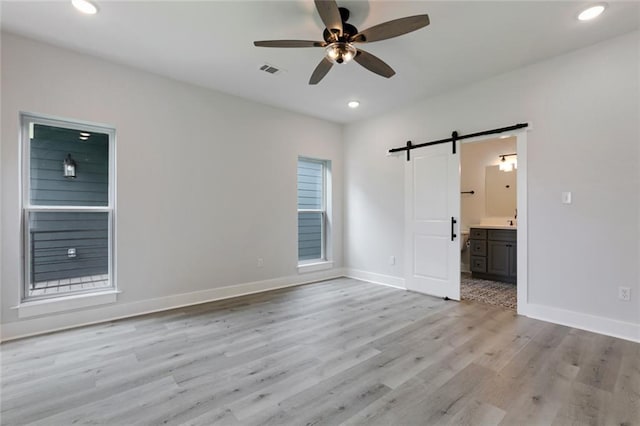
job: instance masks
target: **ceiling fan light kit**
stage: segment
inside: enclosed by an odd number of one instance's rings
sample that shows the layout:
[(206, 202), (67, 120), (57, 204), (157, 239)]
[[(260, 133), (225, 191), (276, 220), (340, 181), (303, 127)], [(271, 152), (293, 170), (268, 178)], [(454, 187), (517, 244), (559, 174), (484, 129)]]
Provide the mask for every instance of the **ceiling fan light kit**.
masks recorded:
[(416, 15), (398, 19), (379, 24), (360, 32), (356, 27), (348, 23), (350, 13), (347, 8), (339, 8), (335, 0), (315, 0), (316, 9), (326, 27), (323, 32), (324, 42), (300, 40), (279, 40), (255, 41), (254, 45), (258, 47), (280, 47), (289, 48), (312, 47), (325, 47), (325, 56), (313, 72), (309, 81), (311, 85), (319, 83), (334, 65), (346, 63), (353, 59), (362, 66), (370, 71), (386, 78), (391, 77), (396, 73), (390, 66), (377, 57), (357, 47), (353, 44), (381, 41), (408, 33), (424, 27), (430, 24), (428, 15)]
[(335, 42), (330, 44), (325, 48), (326, 56), (331, 62), (339, 64), (345, 63), (350, 61), (356, 56), (357, 50), (351, 43)]

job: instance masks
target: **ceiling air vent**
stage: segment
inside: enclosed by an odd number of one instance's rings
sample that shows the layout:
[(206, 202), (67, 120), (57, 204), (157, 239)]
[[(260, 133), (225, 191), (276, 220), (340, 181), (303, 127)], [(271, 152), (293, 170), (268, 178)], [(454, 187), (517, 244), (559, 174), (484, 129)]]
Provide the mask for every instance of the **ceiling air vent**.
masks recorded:
[(267, 73), (276, 75), (282, 72), (282, 70), (281, 69), (269, 64), (266, 64), (266, 63), (259, 68), (259, 69)]

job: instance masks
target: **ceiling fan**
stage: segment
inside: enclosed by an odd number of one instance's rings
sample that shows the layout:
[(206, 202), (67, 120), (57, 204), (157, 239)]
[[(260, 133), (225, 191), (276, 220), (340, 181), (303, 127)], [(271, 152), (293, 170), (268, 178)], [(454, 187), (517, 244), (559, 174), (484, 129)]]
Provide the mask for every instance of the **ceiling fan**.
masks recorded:
[(338, 6), (334, 0), (314, 0), (316, 8), (326, 28), (323, 32), (323, 41), (291, 40), (280, 40), (254, 41), (254, 45), (258, 47), (280, 47), (287, 48), (320, 47), (325, 48), (326, 55), (314, 70), (309, 81), (310, 86), (320, 82), (332, 67), (334, 63), (340, 64), (348, 62), (353, 59), (362, 66), (370, 71), (387, 78), (391, 77), (396, 73), (390, 66), (377, 57), (361, 49), (355, 47), (354, 44), (372, 42), (388, 39), (414, 31), (430, 24), (428, 14), (411, 16), (394, 20), (379, 24), (359, 32), (356, 27), (346, 22), (349, 18), (350, 14), (349, 10)]

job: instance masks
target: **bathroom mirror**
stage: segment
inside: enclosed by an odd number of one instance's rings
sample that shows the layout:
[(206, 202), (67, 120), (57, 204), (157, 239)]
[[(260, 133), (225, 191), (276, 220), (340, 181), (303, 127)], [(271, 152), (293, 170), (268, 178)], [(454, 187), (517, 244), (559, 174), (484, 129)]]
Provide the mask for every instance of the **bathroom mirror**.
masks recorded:
[(491, 217), (514, 217), (517, 206), (517, 190), (516, 181), (517, 171), (516, 169), (506, 172), (500, 170), (498, 165), (485, 167), (485, 194), (486, 216)]

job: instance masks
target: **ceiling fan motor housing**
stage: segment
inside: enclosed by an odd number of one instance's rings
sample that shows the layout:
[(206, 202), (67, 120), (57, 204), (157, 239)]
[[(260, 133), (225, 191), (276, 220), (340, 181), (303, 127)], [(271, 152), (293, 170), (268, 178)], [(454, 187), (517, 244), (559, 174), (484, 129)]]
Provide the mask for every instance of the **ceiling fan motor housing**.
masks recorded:
[(324, 40), (328, 43), (337, 42), (335, 41), (347, 43), (351, 41), (350, 39), (358, 33), (358, 29), (354, 26), (346, 22), (349, 19), (350, 13), (348, 9), (341, 7), (339, 8), (342, 21), (343, 31), (343, 35), (340, 37), (337, 33), (325, 28), (323, 32), (323, 36)]

